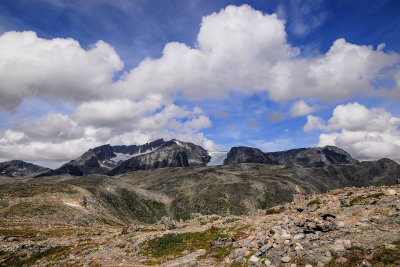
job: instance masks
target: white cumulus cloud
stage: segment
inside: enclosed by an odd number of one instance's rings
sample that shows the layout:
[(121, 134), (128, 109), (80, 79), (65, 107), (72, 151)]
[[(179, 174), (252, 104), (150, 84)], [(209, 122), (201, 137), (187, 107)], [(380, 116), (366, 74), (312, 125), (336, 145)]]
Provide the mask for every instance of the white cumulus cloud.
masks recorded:
[[(336, 40), (327, 53), (305, 58), (297, 47), (292, 46), (288, 43), (284, 20), (279, 19), (276, 14), (265, 14), (247, 5), (229, 6), (202, 18), (196, 45), (191, 47), (184, 43), (172, 42), (165, 45), (161, 57), (144, 59), (139, 65), (116, 78), (115, 74), (123, 69), (123, 63), (113, 47), (101, 40), (85, 50), (76, 40), (59, 38), (45, 39), (32, 32), (10, 32), (0, 35), (0, 109), (14, 109), (25, 99), (31, 97), (48, 97), (65, 101), (77, 108), (70, 114), (60, 114), (54, 111), (34, 121), (22, 121), (0, 133), (0, 154), (5, 158), (56, 160), (60, 162), (73, 158), (93, 146), (106, 143), (119, 144), (139, 144), (161, 137), (173, 137), (213, 147), (212, 141), (207, 139), (201, 131), (213, 124), (200, 108), (179, 106), (173, 102), (175, 95), (182, 95), (188, 99), (203, 99), (228, 96), (233, 91), (245, 94), (264, 91), (275, 101), (283, 101), (312, 98), (332, 103), (349, 99), (358, 95), (366, 95), (381, 91), (387, 95), (386, 88), (376, 89), (371, 83), (381, 78), (392, 80), (400, 87), (399, 55), (395, 53), (385, 53), (383, 45), (375, 49), (370, 46), (353, 44), (343, 39)], [(352, 144), (340, 141), (347, 131), (367, 134), (368, 140), (381, 140), (386, 144), (398, 134), (397, 128), (383, 129), (387, 126), (396, 127), (397, 119), (381, 111), (370, 110), (365, 114), (362, 108), (346, 106), (352, 112), (358, 112), (352, 120), (344, 118), (339, 106), (327, 126), (317, 117), (309, 115), (305, 130), (319, 128), (329, 132), (327, 137), (321, 135), (320, 142), (340, 142), (353, 148)], [(294, 104), (291, 110), (291, 116), (304, 116), (316, 110), (301, 100)], [(369, 117), (368, 126), (363, 126), (365, 116)], [(254, 126), (254, 121), (250, 121), (250, 126)]]
[(25, 98), (32, 96), (49, 96), (69, 100), (90, 100), (107, 92), (106, 87), (111, 84), (114, 73), (122, 69), (123, 64), (118, 55), (111, 46), (100, 40), (88, 50), (84, 50), (77, 41), (70, 39), (55, 38), (50, 40), (39, 38), (35, 32), (8, 32), (0, 36), (0, 108), (13, 109)]
[(349, 104), (337, 106), (333, 111), (333, 115), (329, 120), (327, 124), (323, 123), (322, 119), (309, 115), (305, 130), (311, 130), (315, 128), (321, 129), (327, 132), (320, 135), (319, 140), (319, 146), (334, 145), (344, 149), (356, 158), (364, 160), (375, 160), (383, 157), (387, 157), (400, 162), (400, 132), (399, 128), (400, 122), (400, 117), (395, 117), (384, 109), (378, 108), (369, 109), (362, 105), (357, 103), (349, 103)]
[(315, 109), (314, 107), (310, 106), (302, 100), (299, 100), (292, 105), (290, 112), (292, 117), (303, 116), (313, 112)]

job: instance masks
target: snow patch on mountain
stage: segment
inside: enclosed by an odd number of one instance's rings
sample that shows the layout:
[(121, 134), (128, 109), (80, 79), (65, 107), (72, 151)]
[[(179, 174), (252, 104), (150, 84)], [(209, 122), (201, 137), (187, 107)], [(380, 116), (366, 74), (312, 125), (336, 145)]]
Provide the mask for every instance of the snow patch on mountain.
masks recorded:
[(223, 165), (224, 161), (227, 157), (228, 151), (208, 151), (208, 153), (211, 158), (207, 165), (208, 166), (212, 166)]
[(117, 155), (114, 157), (103, 161), (103, 163), (107, 163), (109, 164), (116, 165), (121, 162), (125, 161), (133, 157), (139, 156), (142, 155), (147, 154), (155, 150), (156, 149), (150, 149), (143, 152), (139, 151), (138, 153), (133, 154), (115, 153), (113, 153)]

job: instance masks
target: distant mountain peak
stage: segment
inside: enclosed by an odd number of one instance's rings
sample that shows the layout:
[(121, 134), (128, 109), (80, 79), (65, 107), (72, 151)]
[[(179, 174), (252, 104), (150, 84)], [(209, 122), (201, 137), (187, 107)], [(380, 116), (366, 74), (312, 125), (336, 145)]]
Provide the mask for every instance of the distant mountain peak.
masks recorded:
[(353, 164), (359, 162), (358, 160), (352, 158), (346, 151), (334, 146), (330, 146), (310, 148), (300, 148), (274, 152), (262, 152), (260, 149), (248, 147), (241, 146), (237, 147), (233, 147), (228, 154), (227, 158), (225, 159), (224, 164), (247, 163), (257, 163), (279, 165), (294, 165), (306, 167), (321, 167), (333, 164)]
[[(210, 158), (205, 150), (201, 147), (192, 143), (184, 142), (174, 139), (167, 141), (163, 139), (158, 139), (142, 145), (120, 145), (114, 146), (107, 144), (90, 149), (78, 158), (70, 161), (59, 168), (40, 175), (38, 176), (48, 176), (65, 174), (69, 174), (77, 176), (81, 176), (87, 174), (98, 174), (117, 173), (137, 170), (163, 167), (194, 166), (205, 166)], [(127, 162), (135, 157), (136, 164)], [(137, 163), (138, 159), (141, 163)]]
[(51, 169), (47, 168), (20, 160), (13, 160), (9, 161), (0, 163), (0, 176), (17, 177), (27, 177), (36, 176), (36, 175), (50, 171)]

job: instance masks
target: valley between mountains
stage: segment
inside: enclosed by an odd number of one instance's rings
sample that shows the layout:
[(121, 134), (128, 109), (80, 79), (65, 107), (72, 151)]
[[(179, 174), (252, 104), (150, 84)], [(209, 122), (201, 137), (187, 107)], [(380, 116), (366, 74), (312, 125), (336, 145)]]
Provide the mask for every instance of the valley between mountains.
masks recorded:
[[(197, 145), (173, 139), (168, 142), (161, 139), (143, 145), (121, 146), (106, 145), (90, 149), (81, 156), (53, 170), (17, 160), (0, 163), (0, 266), (68, 266), (73, 265), (96, 266), (130, 266), (163, 264), (169, 266), (246, 266), (285, 266), (310, 264), (324, 266), (349, 266), (354, 263), (346, 256), (354, 245), (348, 246), (348, 238), (354, 238), (360, 260), (380, 263), (374, 258), (368, 258), (366, 252), (368, 248), (374, 256), (384, 244), (393, 246), (387, 252), (398, 253), (399, 227), (399, 198), (400, 164), (387, 158), (374, 161), (358, 161), (342, 149), (331, 146), (266, 153), (252, 147), (234, 147), (228, 152), (210, 152)], [(298, 193), (305, 197), (305, 203), (293, 202), (296, 188)], [(302, 239), (294, 237), (303, 233)], [(170, 250), (169, 246), (178, 248)]]

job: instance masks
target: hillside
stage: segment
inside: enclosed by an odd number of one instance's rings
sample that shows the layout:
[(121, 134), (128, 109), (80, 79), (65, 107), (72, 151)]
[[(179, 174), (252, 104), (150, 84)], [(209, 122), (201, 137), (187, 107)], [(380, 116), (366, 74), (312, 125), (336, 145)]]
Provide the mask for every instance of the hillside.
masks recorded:
[(167, 168), (132, 172), (112, 177), (101, 175), (90, 175), (75, 177), (67, 175), (36, 178), (20, 183), (12, 183), (0, 185), (0, 200), (3, 204), (0, 209), (0, 220), (7, 221), (12, 220), (51, 223), (59, 222), (80, 225), (119, 225), (133, 222), (154, 223), (165, 215), (177, 219), (188, 219), (192, 213), (227, 215), (241, 215), (254, 212), (258, 209), (266, 209), (275, 205), (291, 201), (295, 187), (299, 186), (302, 192), (310, 194), (325, 192), (329, 190), (351, 186), (392, 185), (400, 178), (400, 166), (391, 160), (383, 159), (375, 162), (363, 162), (355, 164), (338, 164), (315, 168), (308, 168), (295, 166), (271, 165), (249, 163), (204, 167)]

